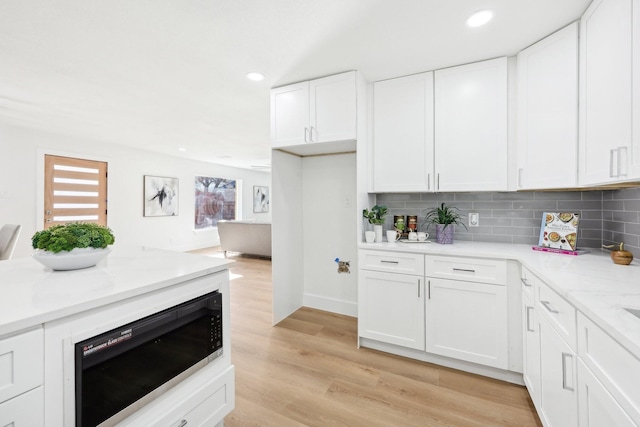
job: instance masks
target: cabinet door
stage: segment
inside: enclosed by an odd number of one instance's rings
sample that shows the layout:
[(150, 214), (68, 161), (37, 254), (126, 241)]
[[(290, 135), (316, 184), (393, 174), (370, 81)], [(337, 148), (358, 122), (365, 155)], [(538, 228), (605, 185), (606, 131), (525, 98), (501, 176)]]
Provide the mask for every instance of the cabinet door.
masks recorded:
[(492, 60), (435, 71), (435, 166), (437, 191), (504, 191), (508, 190), (507, 139), (507, 58)]
[(44, 426), (44, 406), (43, 387), (38, 387), (30, 391), (12, 399), (0, 404), (0, 426), (25, 427), (39, 427)]
[(537, 323), (537, 316), (532, 298), (530, 294), (523, 290), (522, 296), (523, 306), (522, 317), (523, 315), (523, 379), (536, 408), (540, 409), (541, 389), (540, 344), (539, 327)]
[(352, 140), (356, 140), (356, 71), (344, 73), (310, 81), (309, 86), (310, 115), (309, 142), (313, 143)]
[(271, 94), (271, 140), (273, 148), (298, 145), (307, 143), (310, 137), (309, 120), (309, 81), (299, 83), (272, 89)]
[(432, 353), (503, 369), (507, 369), (508, 360), (507, 355), (507, 291), (505, 286), (441, 279), (427, 278), (426, 331), (426, 350)]
[(420, 350), (425, 350), (424, 285), (423, 278), (415, 276), (359, 270), (358, 324), (358, 330), (361, 337), (373, 339), (383, 342)]
[(640, 2), (629, 0), (594, 0), (581, 19), (580, 58), (580, 121), (579, 154), (580, 158), (579, 181), (580, 185), (587, 185), (622, 181), (630, 178), (628, 163), (629, 155), (633, 156), (631, 144), (632, 140), (632, 35), (633, 5)]
[(394, 191), (433, 191), (434, 186), (433, 163), (433, 71), (410, 76), (375, 82), (373, 86), (374, 95), (373, 120), (373, 146), (372, 155), (373, 187), (375, 192)]
[(585, 365), (581, 360), (578, 361), (579, 407), (579, 425), (584, 426), (601, 426), (632, 427), (636, 425), (629, 416), (594, 375)]
[(572, 188), (577, 186), (577, 168), (578, 90), (578, 24), (574, 23), (519, 53), (517, 58), (518, 76), (518, 136), (517, 140), (518, 166), (518, 189)]
[(576, 355), (564, 340), (554, 330), (544, 317), (538, 317), (538, 323), (540, 332), (541, 362), (541, 404), (542, 412), (540, 416), (546, 426), (551, 427), (569, 427), (578, 426), (576, 380)]

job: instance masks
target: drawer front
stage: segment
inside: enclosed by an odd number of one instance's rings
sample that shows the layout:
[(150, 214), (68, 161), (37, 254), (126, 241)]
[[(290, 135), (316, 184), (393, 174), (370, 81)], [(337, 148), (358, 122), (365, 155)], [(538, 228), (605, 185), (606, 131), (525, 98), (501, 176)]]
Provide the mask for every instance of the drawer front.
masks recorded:
[(520, 277), (522, 288), (523, 293), (527, 295), (532, 301), (534, 298), (534, 289), (538, 285), (539, 279), (529, 270), (526, 267), (522, 266), (521, 273), (521, 277)]
[(427, 255), (425, 261), (426, 275), (430, 277), (435, 277), (459, 280), (479, 282), (500, 285), (506, 285), (507, 281), (507, 264), (506, 260), (487, 259), (462, 257), (437, 256)]
[(542, 282), (539, 282), (538, 291), (538, 296), (536, 303), (540, 315), (545, 317), (562, 338), (568, 343), (572, 350), (577, 351), (576, 332), (576, 310), (572, 305)]
[(424, 276), (424, 254), (419, 254), (379, 251), (361, 250), (359, 253), (359, 268), (368, 270)]
[(44, 404), (43, 387), (38, 387), (17, 397), (0, 404), (0, 426), (29, 427), (44, 427)]
[(40, 328), (35, 330), (0, 340), (0, 403), (8, 400), (25, 392), (43, 384), (43, 367), (44, 363), (43, 342), (43, 330)]
[(611, 394), (622, 408), (633, 418), (636, 423), (640, 426), (640, 388), (638, 384), (640, 377), (640, 360), (632, 354), (583, 314), (578, 311), (578, 353), (581, 359)]

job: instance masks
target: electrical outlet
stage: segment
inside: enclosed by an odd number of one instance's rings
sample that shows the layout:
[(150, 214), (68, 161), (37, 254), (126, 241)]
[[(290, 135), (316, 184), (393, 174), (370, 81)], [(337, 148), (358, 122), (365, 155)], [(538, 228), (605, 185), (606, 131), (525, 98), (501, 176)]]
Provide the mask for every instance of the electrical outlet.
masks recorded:
[(469, 213), (468, 221), (468, 225), (471, 227), (478, 227), (479, 225), (479, 214), (477, 213)]

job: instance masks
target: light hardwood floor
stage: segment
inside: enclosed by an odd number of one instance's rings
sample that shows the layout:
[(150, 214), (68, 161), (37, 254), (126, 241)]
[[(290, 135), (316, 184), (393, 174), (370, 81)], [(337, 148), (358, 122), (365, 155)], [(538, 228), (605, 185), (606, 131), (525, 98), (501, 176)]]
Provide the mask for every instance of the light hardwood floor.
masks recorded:
[[(526, 389), (519, 386), (368, 349), (356, 349), (357, 322), (355, 318), (303, 307), (276, 326), (271, 325), (271, 261), (237, 255), (229, 258), (236, 261), (231, 267), (231, 306), (232, 362), (236, 368), (236, 407), (225, 419), (225, 427), (254, 426), (489, 426), (541, 426)], [(212, 256), (223, 257), (214, 249), (198, 251)]]

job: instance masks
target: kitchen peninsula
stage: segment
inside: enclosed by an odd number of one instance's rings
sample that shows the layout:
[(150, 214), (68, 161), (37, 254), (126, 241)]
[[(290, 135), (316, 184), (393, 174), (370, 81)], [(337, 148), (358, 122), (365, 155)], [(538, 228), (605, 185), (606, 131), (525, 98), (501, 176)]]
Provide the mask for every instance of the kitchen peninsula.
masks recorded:
[(75, 426), (76, 400), (74, 344), (218, 290), (222, 298), (222, 351), (218, 357), (176, 382), (174, 386), (143, 405), (139, 405), (118, 425), (171, 425), (182, 422), (218, 424), (234, 408), (234, 368), (231, 364), (229, 316), (229, 261), (202, 256), (142, 247), (114, 247), (111, 254), (94, 268), (71, 271), (53, 271), (26, 257), (0, 263), (0, 425), (11, 424), (37, 426)]

